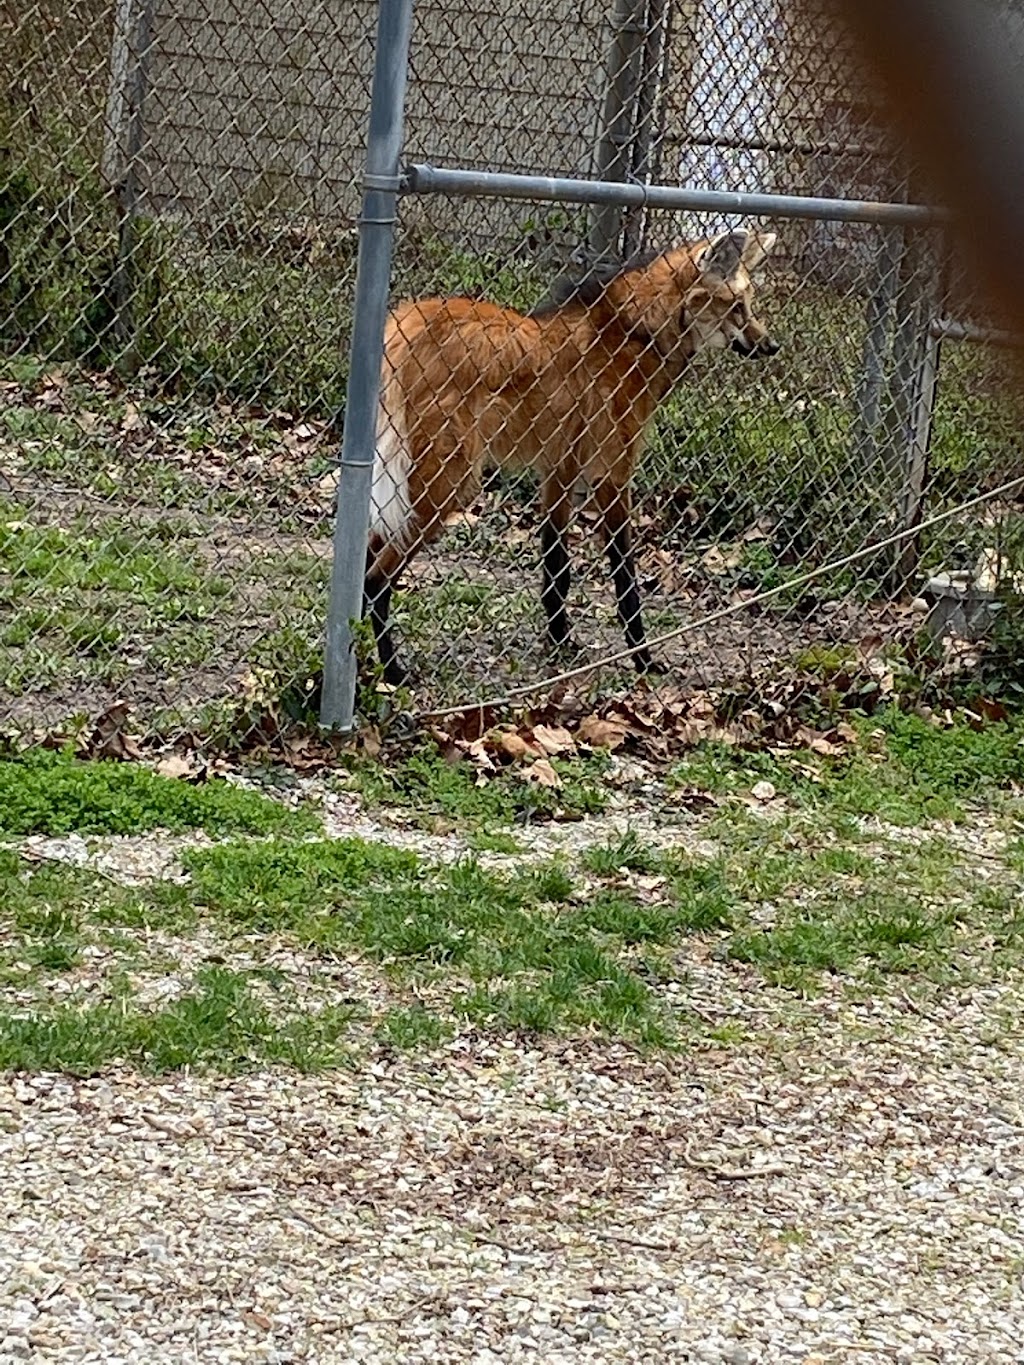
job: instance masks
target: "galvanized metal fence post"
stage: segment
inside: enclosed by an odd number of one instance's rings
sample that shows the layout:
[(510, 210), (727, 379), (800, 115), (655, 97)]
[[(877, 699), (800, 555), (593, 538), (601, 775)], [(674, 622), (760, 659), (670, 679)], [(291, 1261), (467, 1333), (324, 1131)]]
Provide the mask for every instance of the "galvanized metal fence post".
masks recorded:
[(637, 206), (669, 210), (687, 210), (718, 215), (761, 216), (923, 227), (943, 222), (949, 217), (945, 210), (922, 204), (833, 199), (813, 196), (705, 190), (684, 186), (611, 183), (548, 176), (441, 168), (419, 162), (405, 165), (403, 189), (418, 195), (428, 194), (459, 198), (495, 198), (594, 205)]
[[(898, 529), (912, 530), (923, 520), (931, 450), (931, 436), (938, 385), (942, 333), (934, 326), (941, 307), (948, 257), (948, 243), (944, 235), (928, 258), (926, 278), (922, 289), (917, 324), (920, 333), (915, 351), (916, 370), (904, 441), (905, 448)], [(896, 564), (897, 581), (905, 587), (918, 572), (921, 546), (919, 535), (904, 539)]]
[[(910, 531), (922, 517), (932, 413), (936, 388), (939, 342), (932, 334), (932, 324), (938, 312), (940, 285), (933, 244), (924, 233), (908, 233), (899, 272), (900, 278), (895, 307), (895, 334), (891, 361), (889, 405), (886, 412), (885, 481), (890, 492), (897, 530)], [(898, 592), (904, 590), (917, 571), (918, 546), (916, 538), (908, 537), (896, 547), (891, 573), (891, 588)]]
[[(861, 374), (856, 393), (852, 449), (856, 468), (860, 471), (866, 487), (877, 486), (879, 479), (879, 424), (888, 363), (892, 347), (893, 314), (904, 235), (899, 228), (883, 228), (879, 229), (879, 242), (876, 254), (877, 272), (872, 292), (868, 300), (865, 315), (865, 335)], [(883, 502), (888, 497), (882, 479), (880, 492)]]
[(102, 170), (114, 191), (117, 209), (118, 243), (112, 289), (115, 312), (114, 331), (123, 359), (131, 355), (137, 332), (136, 224), (139, 195), (139, 160), (144, 138), (144, 105), (147, 93), (149, 60), (152, 41), (154, 0), (119, 0), (116, 11), (107, 102)]
[(380, 0), (359, 239), (357, 272), (328, 611), (320, 724), (345, 731), (353, 728), (358, 664), (351, 623), (361, 619), (384, 328), (388, 305), (409, 48), (414, 0)]
[[(657, 176), (660, 162), (662, 123), (658, 113), (664, 83), (672, 0), (648, 0), (646, 30), (634, 123), (634, 140), (631, 173), (632, 178), (639, 183), (648, 183)], [(645, 248), (648, 231), (648, 215), (644, 209), (633, 208), (625, 214), (624, 252), (627, 257)]]
[[(610, 34), (605, 65), (605, 88), (599, 135), (594, 157), (594, 178), (606, 182), (626, 181), (631, 169), (633, 144), (637, 131), (635, 117), (647, 30), (646, 18), (647, 0), (616, 0), (609, 21)], [(594, 205), (591, 217), (589, 248), (595, 260), (617, 256), (624, 223), (623, 205), (616, 203)]]
[[(924, 519), (926, 486), (928, 475), (931, 435), (938, 381), (941, 340), (926, 322), (925, 335), (922, 339), (906, 443), (904, 476), (897, 529), (911, 531)], [(920, 559), (920, 534), (905, 538), (897, 555), (896, 574), (898, 583), (906, 588), (917, 573)]]

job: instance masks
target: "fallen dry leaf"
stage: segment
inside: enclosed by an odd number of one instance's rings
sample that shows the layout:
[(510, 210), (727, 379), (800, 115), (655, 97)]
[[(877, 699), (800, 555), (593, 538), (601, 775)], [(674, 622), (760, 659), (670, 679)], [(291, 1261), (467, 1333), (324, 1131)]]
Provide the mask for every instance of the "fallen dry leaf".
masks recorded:
[(834, 743), (830, 741), (824, 736), (818, 736), (811, 741), (809, 746), (812, 751), (823, 756), (834, 756), (841, 755), (844, 751), (843, 746)]
[(749, 543), (768, 541), (775, 530), (775, 523), (768, 518), (762, 517), (745, 530), (740, 537), (741, 541)]
[(272, 1320), (265, 1314), (261, 1312), (253, 1310), (243, 1310), (241, 1316), (243, 1320), (264, 1331), (271, 1331), (273, 1326)]
[(322, 768), (336, 757), (334, 746), (315, 735), (299, 734), (285, 737), (283, 744), (284, 756), (289, 765), (298, 770), (316, 770)]
[(754, 784), (751, 790), (751, 794), (758, 802), (767, 802), (772, 800), (776, 795), (776, 787), (769, 781), (763, 780)]
[(368, 725), (359, 730), (358, 743), (361, 751), (371, 758), (375, 758), (379, 756), (382, 746), (380, 732), (376, 726)]
[(159, 760), (155, 767), (155, 772), (162, 776), (178, 779), (189, 779), (197, 775), (197, 770), (189, 758), (177, 753), (170, 753)]
[(676, 736), (680, 744), (684, 747), (694, 747), (707, 738), (712, 726), (705, 720), (697, 719), (684, 721), (677, 727)]
[(623, 743), (628, 732), (628, 727), (622, 719), (602, 718), (595, 713), (584, 718), (577, 729), (576, 736), (577, 740), (596, 748), (616, 749)]
[(124, 702), (116, 702), (99, 716), (92, 730), (80, 745), (87, 758), (103, 757), (126, 761), (134, 761), (142, 757), (139, 737), (128, 734), (125, 729), (130, 713), (130, 706)]
[(478, 777), (493, 774), (497, 769), (489, 751), (489, 743), (487, 735), (457, 746), (458, 750), (471, 760), (478, 769)]
[(797, 744), (801, 745), (822, 756), (834, 756), (841, 755), (844, 751), (843, 745), (832, 742), (823, 733), (806, 726), (799, 726), (794, 737)]
[(703, 718), (712, 719), (718, 714), (718, 703), (714, 697), (706, 693), (698, 693), (688, 699), (686, 703), (690, 715), (695, 718)]
[(657, 720), (646, 714), (636, 706), (626, 702), (622, 702), (610, 709), (607, 718), (617, 720), (626, 725), (628, 731), (638, 734), (642, 734), (659, 728)]
[(560, 789), (563, 785), (561, 779), (548, 760), (541, 757), (524, 770), (522, 775), (527, 782), (553, 789)]
[(127, 402), (121, 424), (121, 430), (125, 432), (129, 432), (137, 430), (145, 425), (145, 419), (140, 412), (137, 406), (131, 402)]
[(542, 752), (538, 746), (529, 744), (517, 731), (500, 731), (497, 740), (497, 747), (499, 751), (514, 761), (519, 761), (528, 757), (540, 757)]
[(575, 743), (573, 737), (568, 730), (560, 726), (550, 726), (542, 723), (534, 726), (532, 730), (532, 739), (546, 755), (556, 755), (575, 750)]
[(718, 546), (712, 546), (701, 558), (701, 564), (710, 574), (715, 575), (723, 574), (738, 567), (741, 563), (743, 558), (742, 548), (733, 547), (726, 551)]

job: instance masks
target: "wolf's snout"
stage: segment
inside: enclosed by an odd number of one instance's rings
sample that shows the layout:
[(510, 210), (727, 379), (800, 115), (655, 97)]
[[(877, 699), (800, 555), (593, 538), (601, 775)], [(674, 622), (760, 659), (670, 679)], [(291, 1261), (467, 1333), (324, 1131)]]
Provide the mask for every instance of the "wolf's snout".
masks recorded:
[(781, 344), (770, 337), (765, 337), (754, 343), (749, 343), (741, 338), (734, 339), (732, 343), (732, 349), (739, 354), (749, 358), (761, 358), (775, 355), (781, 348)]

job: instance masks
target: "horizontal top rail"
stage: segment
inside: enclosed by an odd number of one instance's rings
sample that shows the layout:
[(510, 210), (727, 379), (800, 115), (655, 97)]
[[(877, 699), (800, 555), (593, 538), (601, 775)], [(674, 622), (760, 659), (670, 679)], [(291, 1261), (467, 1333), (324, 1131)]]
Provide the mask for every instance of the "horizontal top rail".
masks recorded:
[(931, 322), (929, 330), (931, 336), (937, 339), (946, 339), (957, 342), (964, 341), (1015, 348), (1024, 348), (1024, 334), (947, 318), (937, 318)]
[(815, 197), (703, 190), (688, 187), (600, 181), (440, 168), (418, 163), (407, 166), (403, 174), (403, 193), (433, 194), (457, 197), (517, 199), (588, 204), (610, 204), (758, 216), (895, 225), (925, 226), (946, 221), (949, 216), (946, 209), (924, 205), (832, 199)]

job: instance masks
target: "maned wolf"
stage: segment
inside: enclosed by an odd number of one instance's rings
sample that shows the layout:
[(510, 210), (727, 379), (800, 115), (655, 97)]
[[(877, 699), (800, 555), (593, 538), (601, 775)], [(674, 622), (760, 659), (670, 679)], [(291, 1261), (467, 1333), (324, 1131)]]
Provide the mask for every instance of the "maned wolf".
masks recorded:
[(650, 669), (631, 545), (631, 480), (651, 417), (699, 349), (728, 347), (750, 357), (773, 355), (779, 347), (752, 311), (751, 272), (773, 247), (777, 236), (737, 230), (706, 241), (680, 245), (643, 263), (557, 292), (529, 315), (467, 298), (432, 298), (404, 303), (390, 316), (385, 337), (365, 598), (386, 680), (397, 684), (404, 679), (388, 624), (391, 592), (401, 569), (422, 546), (440, 534), (446, 518), (476, 499), (485, 465), (534, 468), (539, 476), (542, 514), (542, 598), (550, 641), (561, 648), (570, 642), (566, 603), (570, 576), (566, 537), (575, 486), (587, 485), (600, 516), (620, 618), (638, 670)]

